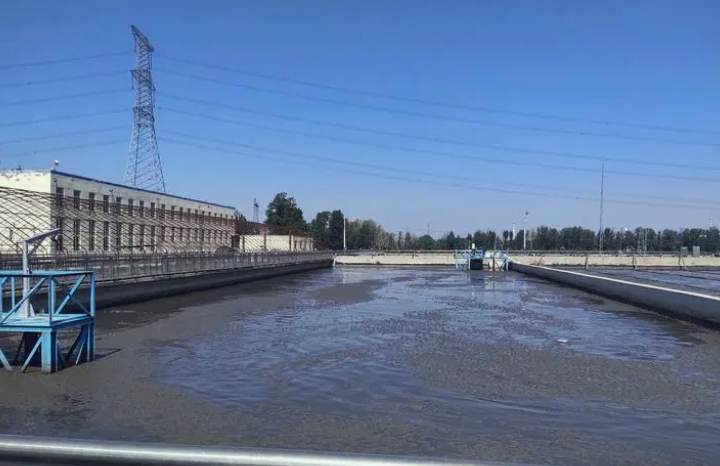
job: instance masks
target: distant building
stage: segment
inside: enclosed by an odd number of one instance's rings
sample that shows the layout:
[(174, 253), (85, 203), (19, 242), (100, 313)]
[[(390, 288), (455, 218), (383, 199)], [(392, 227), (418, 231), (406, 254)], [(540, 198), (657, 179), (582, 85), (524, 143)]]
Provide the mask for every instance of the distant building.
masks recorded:
[(285, 227), (281, 227), (255, 222), (250, 222), (241, 218), (237, 221), (236, 228), (236, 243), (233, 247), (242, 252), (273, 251), (314, 251), (314, 243), (313, 238), (302, 234), (297, 234)]
[(136, 251), (212, 251), (237, 245), (238, 237), (234, 236), (237, 213), (234, 207), (152, 191), (52, 170), (0, 170), (0, 252), (18, 252), (17, 242), (25, 237), (55, 228), (62, 230), (58, 240), (45, 248), (45, 252), (76, 254), (101, 253), (128, 253)]

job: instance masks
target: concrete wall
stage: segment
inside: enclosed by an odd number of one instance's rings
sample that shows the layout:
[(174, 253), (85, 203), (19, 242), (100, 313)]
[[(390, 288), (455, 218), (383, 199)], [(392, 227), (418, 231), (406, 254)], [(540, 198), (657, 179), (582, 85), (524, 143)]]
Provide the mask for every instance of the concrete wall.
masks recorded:
[[(307, 262), (290, 264), (267, 265), (210, 271), (161, 274), (131, 279), (105, 280), (98, 280), (96, 287), (96, 308), (101, 308), (182, 294), (235, 284), (331, 267), (333, 261), (329, 259), (324, 259)], [(33, 303), (39, 309), (44, 308), (47, 302), (46, 293), (39, 293)], [(88, 299), (87, 288), (81, 288), (76, 295), (76, 299), (86, 304)]]
[(511, 262), (510, 269), (567, 285), (624, 302), (684, 319), (712, 325), (720, 325), (720, 297), (685, 291), (654, 285), (644, 284), (612, 278), (597, 276), (574, 271), (561, 270), (552, 268)]
[(335, 265), (345, 266), (354, 265), (376, 265), (399, 266), (455, 266), (454, 255), (452, 252), (441, 252), (437, 253), (431, 252), (424, 252), (420, 253), (397, 253), (357, 255), (338, 255), (335, 259)]
[[(643, 256), (621, 255), (602, 255), (596, 254), (582, 255), (548, 254), (530, 255), (514, 252), (510, 254), (513, 263), (520, 264), (550, 266), (582, 267), (586, 265), (598, 267), (607, 266), (676, 268), (681, 267), (720, 267), (720, 257), (709, 256), (693, 257), (680, 257), (676, 255), (653, 255)], [(394, 252), (372, 254), (340, 255), (336, 258), (336, 265), (454, 265), (453, 252), (439, 252), (425, 251), (412, 253)]]
[(656, 267), (720, 267), (720, 257), (709, 256), (693, 257), (679, 257), (679, 255), (640, 255), (636, 256), (628, 255), (601, 255), (597, 254), (581, 255), (548, 254), (534, 255), (527, 255), (512, 252), (510, 255), (514, 263), (532, 265), (557, 266), (574, 266), (581, 267), (586, 265), (595, 266)]

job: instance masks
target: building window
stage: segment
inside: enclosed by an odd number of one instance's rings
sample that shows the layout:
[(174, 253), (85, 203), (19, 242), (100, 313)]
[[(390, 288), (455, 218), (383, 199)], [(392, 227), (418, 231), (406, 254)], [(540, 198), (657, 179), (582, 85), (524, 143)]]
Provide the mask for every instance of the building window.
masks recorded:
[(122, 199), (122, 197), (117, 197), (115, 200), (115, 205), (114, 210), (116, 215), (120, 215), (121, 211)]
[(175, 220), (175, 206), (171, 206), (171, 212), (170, 216), (171, 220)]
[(141, 200), (139, 202), (139, 217), (144, 217), (144, 202), (145, 201)]
[(201, 211), (200, 219), (200, 223), (203, 224), (205, 223), (205, 211)]
[(160, 207), (160, 219), (163, 220), (165, 219), (165, 204), (161, 204)]
[(90, 251), (94, 251), (95, 247), (95, 221), (91, 219), (88, 223), (88, 250)]
[(198, 235), (198, 230), (196, 227), (194, 230), (194, 241), (198, 242), (199, 233)]
[(132, 199), (128, 199), (127, 210), (129, 216), (132, 217), (134, 214), (134, 200)]
[(160, 243), (164, 243), (165, 240), (166, 228), (165, 226), (161, 226), (160, 229)]
[(73, 221), (73, 249), (74, 251), (78, 251), (80, 247), (80, 221), (81, 220), (77, 219)]
[(131, 252), (134, 245), (134, 225), (132, 224), (128, 224), (128, 246), (131, 250)]
[(109, 248), (109, 222), (105, 221), (103, 224), (102, 249), (106, 252)]
[(154, 249), (155, 245), (155, 232), (156, 234), (155, 226), (151, 226), (150, 229), (150, 238), (149, 243), (151, 250)]
[(194, 211), (194, 217), (196, 224), (199, 220), (198, 215), (198, 211), (196, 208)]
[(201, 243), (204, 242), (205, 238), (205, 231), (204, 229), (200, 229), (200, 241)]
[(182, 221), (183, 219), (183, 207), (180, 207), (179, 210), (179, 214), (178, 212), (179, 218), (179, 220)]
[(173, 226), (170, 231), (170, 242), (174, 242), (175, 234), (175, 227)]
[(150, 204), (150, 217), (153, 218), (155, 217), (155, 204), (156, 203), (152, 202)]
[(80, 190), (74, 190), (73, 193), (73, 208), (77, 210), (81, 209), (80, 208)]
[(63, 207), (64, 192), (64, 188), (62, 188), (58, 187), (57, 189), (56, 187), (56, 194), (55, 201), (56, 207)]
[(58, 251), (62, 251), (63, 249), (63, 238), (64, 234), (63, 227), (63, 218), (59, 216), (56, 220), (56, 228), (60, 230), (58, 236), (57, 234), (56, 247)]
[(90, 212), (94, 212), (95, 210), (95, 200), (96, 196), (95, 193), (88, 193), (88, 209)]
[(121, 250), (122, 244), (122, 226), (121, 222), (116, 222), (115, 225), (114, 238), (115, 248), (118, 253)]
[(141, 250), (145, 249), (144, 248), (144, 243), (145, 225), (141, 224), (139, 226), (138, 245)]
[(105, 213), (109, 213), (109, 202), (110, 196), (108, 195), (103, 195), (103, 212)]

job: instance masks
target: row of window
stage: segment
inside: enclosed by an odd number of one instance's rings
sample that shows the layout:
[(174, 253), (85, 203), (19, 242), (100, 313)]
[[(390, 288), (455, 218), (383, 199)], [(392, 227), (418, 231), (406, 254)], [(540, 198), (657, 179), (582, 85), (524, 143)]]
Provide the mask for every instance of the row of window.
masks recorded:
[[(163, 220), (169, 216), (170, 220), (179, 220), (194, 221), (201, 224), (231, 225), (233, 219), (232, 215), (213, 213), (196, 209), (192, 210), (187, 208), (172, 206), (167, 211), (165, 203), (157, 206), (155, 202), (149, 202), (147, 206), (144, 200), (139, 200), (136, 206), (134, 199), (127, 199), (123, 205), (123, 197), (112, 197), (104, 194), (101, 201), (96, 198), (96, 193), (90, 192), (86, 200), (81, 198), (81, 190), (73, 190), (72, 201), (72, 207), (77, 210), (81, 210), (84, 204), (89, 212), (95, 212), (98, 207), (102, 209), (102, 213), (110, 213), (112, 205), (112, 213), (118, 215), (124, 213), (132, 217), (136, 215), (141, 218), (145, 217)], [(65, 206), (66, 198), (64, 188), (56, 187), (55, 205), (60, 208)]]
[(61, 231), (56, 244), (57, 250), (61, 251), (65, 249), (64, 238), (70, 237), (72, 250), (78, 251), (82, 248), (90, 251), (99, 250), (108, 251), (109, 249), (120, 250), (124, 248), (133, 249), (155, 248), (160, 243), (175, 243), (186, 242), (213, 243), (230, 245), (231, 235), (230, 231), (193, 228), (148, 226), (140, 224), (126, 224), (119, 222), (96, 222), (92, 220), (87, 221), (87, 230), (83, 231), (83, 221), (78, 219), (72, 220), (72, 232), (70, 236), (65, 229), (65, 218), (57, 218), (56, 225)]

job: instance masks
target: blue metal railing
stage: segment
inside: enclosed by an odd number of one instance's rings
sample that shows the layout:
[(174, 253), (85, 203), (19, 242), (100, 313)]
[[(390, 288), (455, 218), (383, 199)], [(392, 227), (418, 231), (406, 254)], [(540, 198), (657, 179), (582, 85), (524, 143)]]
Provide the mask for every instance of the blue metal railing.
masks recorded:
[[(32, 272), (12, 271), (0, 271), (0, 333), (9, 333), (20, 334), (19, 344), (12, 359), (13, 364), (22, 363), (20, 370), (24, 371), (30, 364), (39, 362), (43, 372), (52, 372), (71, 363), (78, 364), (82, 361), (90, 361), (94, 359), (95, 278), (94, 272), (82, 271), (43, 271)], [(67, 353), (63, 355), (61, 345), (58, 339), (58, 330), (73, 328), (79, 329), (78, 334)], [(8, 370), (12, 370), (12, 365), (0, 347), (0, 364)], [(79, 297), (81, 287), (86, 295)]]
[[(63, 313), (68, 313), (95, 317), (94, 294), (95, 277), (93, 272), (83, 271), (35, 271), (28, 273), (17, 271), (0, 271), (0, 325), (21, 319), (17, 312), (27, 303), (37, 304), (46, 301), (46, 307), (35, 312), (35, 317), (46, 317), (48, 325), (52, 325), (53, 317)], [(82, 285), (87, 285), (89, 292), (86, 306), (77, 296), (77, 292)], [(30, 283), (29, 291), (23, 294), (22, 283), (23, 279), (28, 279)], [(58, 290), (62, 293), (58, 301)], [(43, 294), (47, 295), (45, 300), (41, 298)], [(7, 302), (10, 307), (5, 311)], [(70, 302), (76, 306), (70, 307)]]

